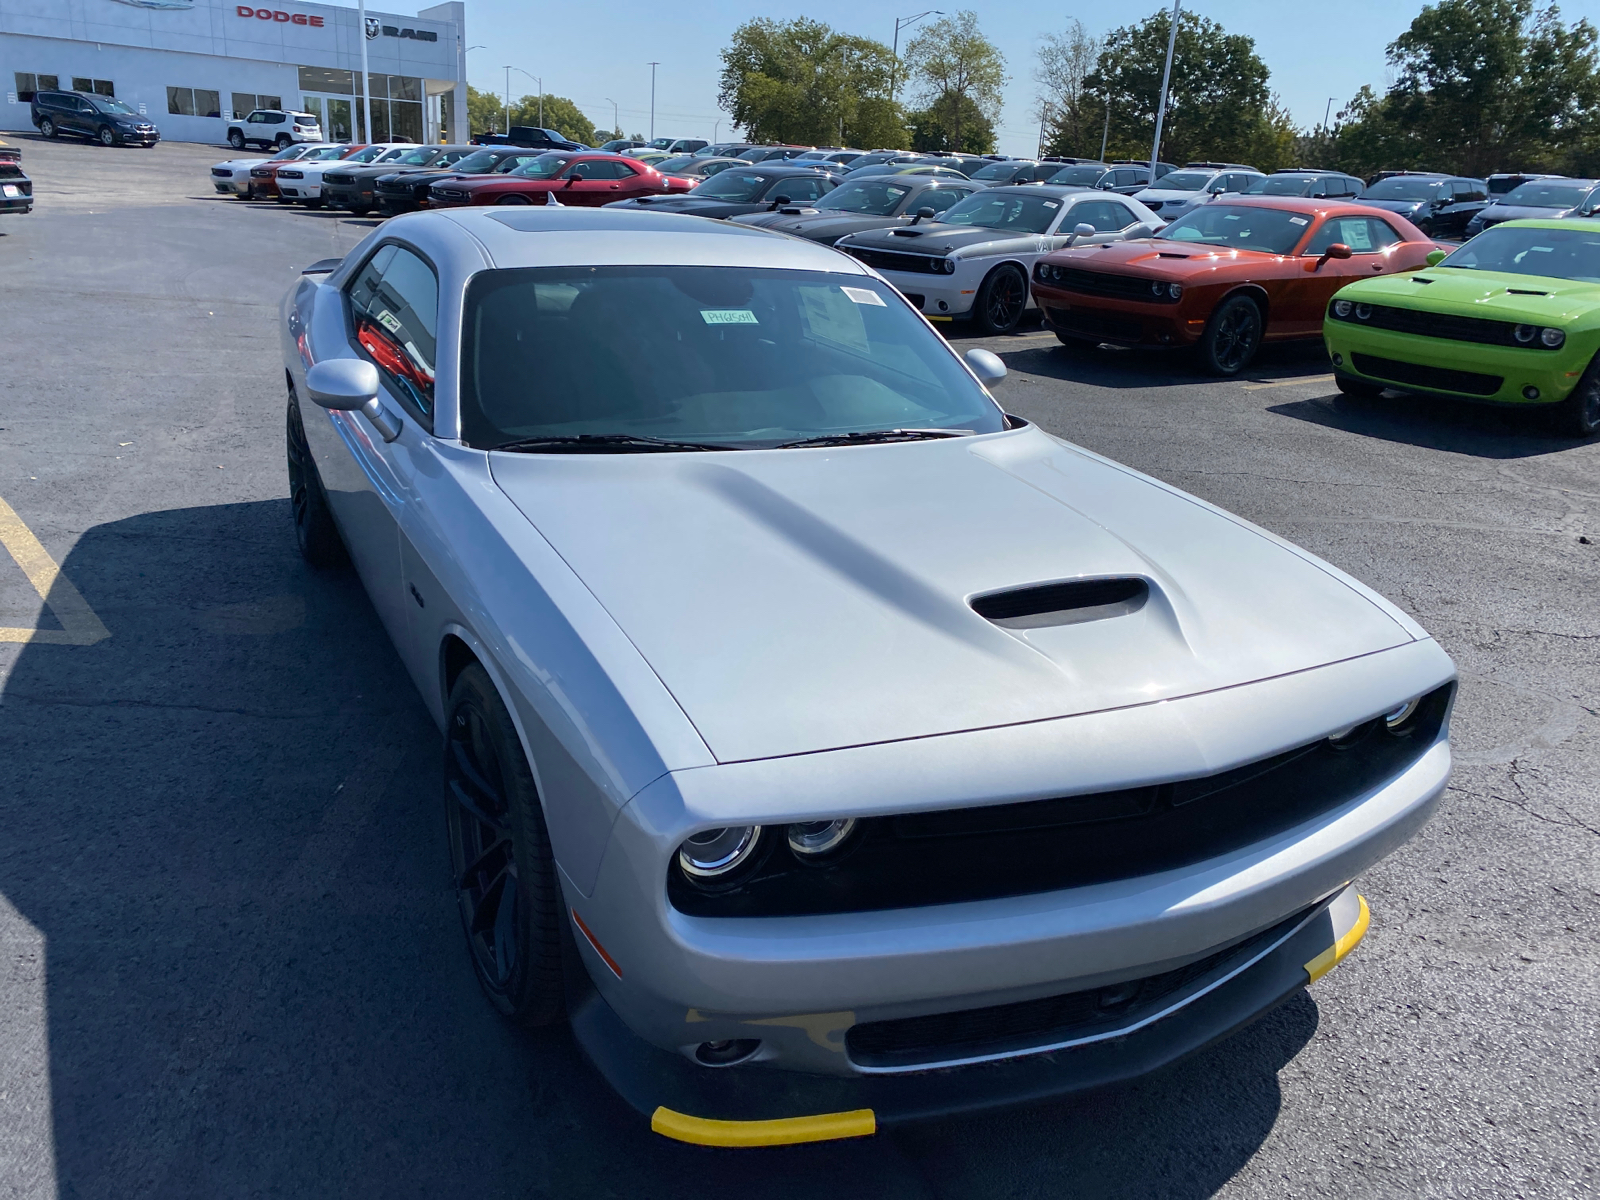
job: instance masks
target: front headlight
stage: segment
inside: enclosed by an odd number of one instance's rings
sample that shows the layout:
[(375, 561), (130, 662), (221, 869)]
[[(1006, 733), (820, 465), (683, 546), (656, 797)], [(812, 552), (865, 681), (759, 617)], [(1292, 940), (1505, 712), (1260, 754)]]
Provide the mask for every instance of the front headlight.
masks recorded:
[(815, 860), (834, 853), (849, 841), (857, 826), (856, 818), (789, 824), (787, 831), (787, 841), (792, 852), (802, 860)]
[(943, 261), (943, 265), (942, 269), (945, 274), (955, 274), (957, 264), (955, 259), (947, 257)]
[(1361, 321), (1365, 321), (1369, 320), (1372, 314), (1372, 309), (1370, 305), (1365, 303), (1359, 303), (1354, 306), (1354, 313), (1357, 319)]
[(1341, 318), (1348, 318), (1351, 314), (1353, 307), (1352, 303), (1347, 300), (1336, 300), (1333, 305), (1333, 311), (1335, 316)]
[(751, 860), (761, 840), (763, 826), (744, 826), (704, 830), (688, 838), (677, 851), (678, 866), (693, 882), (708, 882), (724, 877)]
[(1181, 298), (1183, 291), (1183, 286), (1175, 282), (1169, 284), (1167, 289), (1170, 296), (1175, 300)]
[(1537, 327), (1527, 324), (1518, 324), (1514, 330), (1514, 336), (1516, 341), (1521, 344), (1528, 345), (1533, 343), (1539, 332)]
[(1541, 330), (1540, 339), (1543, 345), (1549, 348), (1558, 348), (1564, 344), (1566, 334), (1560, 329), (1547, 327)]

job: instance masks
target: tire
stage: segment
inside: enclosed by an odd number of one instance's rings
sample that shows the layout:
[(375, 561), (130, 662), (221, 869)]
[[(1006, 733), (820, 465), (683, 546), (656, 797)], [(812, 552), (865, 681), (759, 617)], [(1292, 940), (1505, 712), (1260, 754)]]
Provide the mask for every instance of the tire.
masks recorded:
[(1090, 338), (1073, 336), (1059, 331), (1055, 331), (1058, 342), (1067, 349), (1079, 352), (1086, 352), (1097, 348), (1099, 343)]
[(445, 729), (445, 803), (452, 876), (472, 964), (485, 994), (499, 1012), (522, 1025), (551, 1024), (564, 1016), (562, 973), (562, 925), (565, 913), (537, 790), (514, 725), (489, 676), (478, 663), (464, 667), (447, 701)]
[(59, 131), (51, 118), (46, 117), (41, 119), (38, 128), (41, 136), (47, 139), (53, 139), (57, 137)]
[(1003, 264), (990, 272), (979, 289), (973, 308), (974, 321), (982, 332), (990, 335), (1007, 333), (1016, 328), (1026, 310), (1028, 297), (1028, 282), (1021, 270), (1012, 264)]
[(1335, 371), (1335, 382), (1338, 389), (1344, 396), (1354, 400), (1363, 401), (1377, 399), (1385, 389), (1384, 385), (1371, 382)]
[(518, 195), (508, 195), (497, 201), (497, 206), (523, 206), (530, 205), (531, 201), (525, 197)]
[(97, 137), (100, 144), (106, 147), (112, 147), (119, 144), (120, 139), (114, 130), (109, 126), (103, 126), (99, 129)]
[(325, 202), (319, 197), (317, 198), (308, 198), (303, 201), (304, 206), (310, 209), (319, 209), (323, 207)]
[(1253, 359), (1260, 345), (1263, 325), (1261, 309), (1253, 299), (1245, 296), (1235, 296), (1224, 301), (1213, 313), (1197, 348), (1203, 365), (1211, 373), (1225, 377), (1236, 375)]
[(364, 217), (372, 212), (372, 206), (358, 204), (350, 207), (349, 210), (354, 217)]
[(291, 145), (291, 139), (286, 133), (278, 135), (273, 144), (280, 150), (286, 148)]
[(229, 131), (227, 139), (230, 145), (236, 150), (244, 150), (246, 143), (242, 131), (235, 129)]
[(1600, 432), (1600, 357), (1597, 357), (1590, 365), (1571, 394), (1552, 410), (1558, 432), (1569, 437), (1587, 439)]
[(302, 556), (307, 563), (320, 570), (343, 568), (348, 562), (347, 553), (334, 523), (320, 476), (310, 452), (297, 399), (292, 389), (288, 396), (286, 422), (286, 453), (292, 513), (297, 541)]

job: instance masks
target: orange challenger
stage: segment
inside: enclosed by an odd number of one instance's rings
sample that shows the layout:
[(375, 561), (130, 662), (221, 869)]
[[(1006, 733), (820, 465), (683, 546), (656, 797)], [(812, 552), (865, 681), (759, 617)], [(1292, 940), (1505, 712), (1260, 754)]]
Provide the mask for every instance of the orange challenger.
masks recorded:
[(1206, 368), (1219, 375), (1234, 375), (1247, 366), (1263, 342), (1321, 338), (1324, 312), (1334, 292), (1357, 279), (1421, 269), (1444, 251), (1401, 216), (1352, 203), (1318, 199), (1243, 196), (1205, 205), (1171, 223), (1156, 237), (1056, 251), (1036, 262), (1031, 290), (1048, 326), (1066, 346), (1103, 343), (1158, 348), (1194, 347)]

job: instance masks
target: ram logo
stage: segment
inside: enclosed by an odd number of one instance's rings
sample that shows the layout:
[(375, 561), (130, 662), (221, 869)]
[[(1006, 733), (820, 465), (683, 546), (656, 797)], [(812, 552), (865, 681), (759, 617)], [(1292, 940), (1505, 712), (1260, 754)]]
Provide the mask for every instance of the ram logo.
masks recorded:
[(368, 40), (374, 40), (379, 36), (381, 28), (381, 22), (375, 18), (369, 17), (365, 19), (365, 35)]

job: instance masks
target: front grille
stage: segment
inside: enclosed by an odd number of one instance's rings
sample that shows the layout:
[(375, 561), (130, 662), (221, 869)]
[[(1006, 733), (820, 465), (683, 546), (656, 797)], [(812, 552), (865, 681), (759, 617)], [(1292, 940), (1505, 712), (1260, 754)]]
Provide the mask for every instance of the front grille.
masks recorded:
[(324, 182), (328, 184), (336, 184), (341, 185), (354, 183), (355, 179), (353, 175), (345, 173), (330, 172), (324, 175)]
[(1478, 396), (1492, 396), (1500, 390), (1504, 382), (1504, 377), (1404, 362), (1355, 352), (1352, 356), (1356, 369), (1365, 375), (1405, 385)]
[(1518, 341), (1515, 336), (1517, 323), (1479, 318), (1466, 317), (1383, 305), (1367, 305), (1371, 315), (1365, 320), (1356, 319), (1354, 312), (1345, 317), (1337, 316), (1331, 303), (1326, 314), (1331, 320), (1360, 327), (1372, 327), (1423, 336), (1482, 344), (1511, 346), (1527, 349), (1560, 349), (1546, 346), (1536, 338), (1532, 342)]
[(304, 178), (304, 172), (300, 170), (294, 170), (280, 169), (278, 173), (278, 179), (299, 180)]
[(435, 188), (431, 190), (431, 194), (437, 197), (454, 198), (461, 198), (466, 195), (466, 191), (455, 189), (447, 189)]
[(1221, 948), (1181, 968), (1116, 984), (1021, 1002), (907, 1018), (861, 1023), (846, 1031), (846, 1048), (852, 1063), (868, 1068), (901, 1069), (1000, 1055), (1016, 1054), (1109, 1033), (1131, 1026), (1171, 1006), (1185, 994), (1238, 968), (1294, 930), (1305, 917), (1307, 909), (1259, 934)]
[(1044, 312), (1051, 326), (1065, 332), (1097, 337), (1110, 341), (1127, 342), (1139, 342), (1143, 340), (1143, 327), (1138, 320), (1102, 312), (1046, 307)]
[(271, 176), (272, 172), (270, 168), (253, 168), (250, 173), (253, 178), (266, 178)]
[(211, 172), (213, 176), (217, 176), (227, 178), (231, 178), (231, 170), (226, 168), (213, 168)]
[(880, 250), (863, 247), (850, 246), (845, 248), (849, 254), (874, 269), (913, 273), (944, 274), (944, 257)]
[(1401, 733), (1388, 731), (1381, 717), (1366, 723), (1336, 744), (1325, 738), (1221, 773), (1160, 784), (1004, 804), (862, 818), (851, 844), (831, 863), (798, 863), (778, 830), (740, 879), (715, 892), (699, 890), (674, 867), (667, 871), (668, 898), (675, 908), (691, 916), (785, 916), (907, 908), (1055, 891), (1172, 870), (1236, 851), (1321, 816), (1394, 779), (1428, 750), (1442, 726), (1453, 684), (1427, 695)]
[[(1166, 291), (1167, 282), (1138, 277), (1066, 267), (1050, 267), (1041, 263), (1041, 272), (1048, 268), (1050, 274), (1048, 278), (1041, 274), (1038, 281), (1046, 285), (1077, 293), (1154, 303), (1176, 303), (1178, 299)], [(1159, 285), (1164, 292), (1158, 296), (1152, 289)]]

